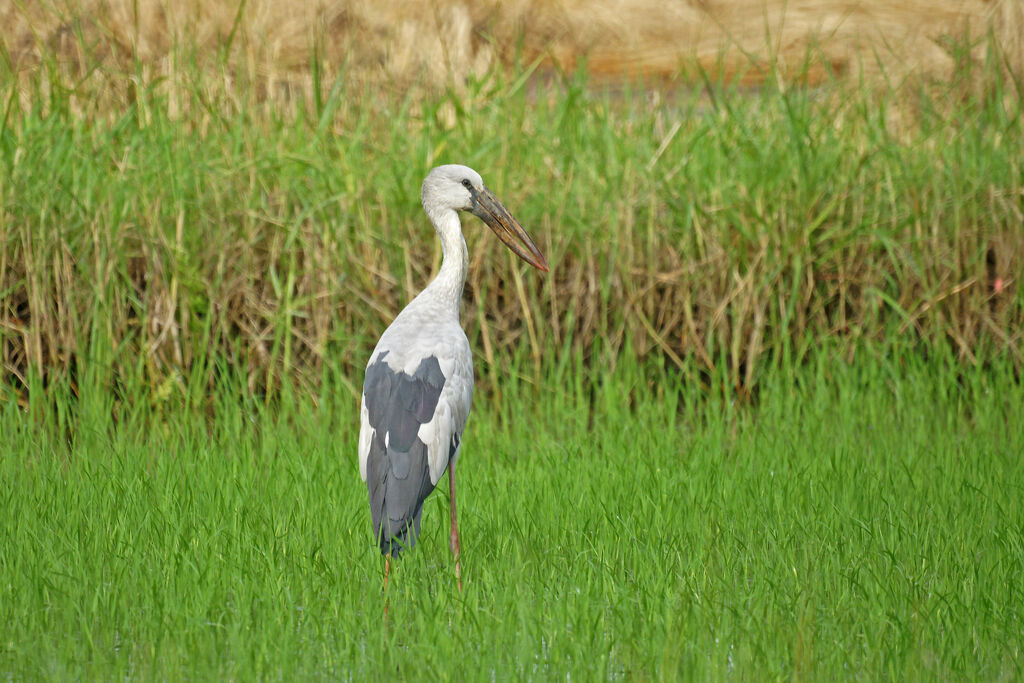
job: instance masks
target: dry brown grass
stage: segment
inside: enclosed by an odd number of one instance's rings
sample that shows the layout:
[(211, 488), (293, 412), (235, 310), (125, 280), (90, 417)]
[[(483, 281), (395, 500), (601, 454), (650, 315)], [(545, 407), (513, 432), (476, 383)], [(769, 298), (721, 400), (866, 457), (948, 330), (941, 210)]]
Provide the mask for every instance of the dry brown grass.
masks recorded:
[[(329, 76), (344, 63), (351, 77), (386, 82), (457, 83), (519, 56), (571, 68), (585, 57), (593, 74), (616, 78), (624, 75), (658, 79), (675, 77), (681, 66), (698, 64), (714, 76), (755, 83), (767, 73), (787, 74), (815, 82), (830, 72), (841, 75), (884, 72), (892, 80), (914, 73), (936, 78), (947, 78), (958, 63), (947, 39), (977, 38), (992, 29), (1012, 69), (1024, 72), (1024, 5), (1017, 0), (860, 0), (690, 0), (671, 4), (653, 0), (527, 0), (424, 3), (414, 0), (379, 3), (362, 0), (249, 0), (243, 3), (190, 0), (16, 0), (0, 9), (4, 48), (15, 69), (32, 69), (52, 50), (86, 79), (96, 61), (114, 70), (133, 72), (136, 58), (155, 75), (175, 75), (182, 57), (174, 47), (193, 43), (203, 55), (217, 54), (230, 42), (231, 73), (242, 72), (266, 85), (269, 94), (294, 92), (308, 81), (311, 51), (316, 47)], [(807, 64), (809, 50), (817, 57)]]
[[(250, 392), (283, 385), (287, 376), (315, 388), (326, 367), (341, 362), (344, 376), (355, 376), (370, 331), (379, 330), (436, 267), (437, 249), (411, 196), (436, 154), (469, 156), (485, 145), (501, 152), (486, 171), (526, 167), (510, 204), (534, 207), (532, 227), (556, 268), (546, 281), (526, 280), (507, 262), (476, 251), (467, 290), (467, 322), (492, 370), (528, 347), (538, 368), (541, 349), (573, 349), (602, 369), (623, 350), (726, 374), (737, 387), (756, 385), (758, 368), (792, 344), (808, 346), (832, 339), (846, 351), (898, 341), (930, 349), (948, 346), (967, 362), (1005, 351), (1024, 363), (1024, 329), (1018, 291), (1022, 257), (1019, 103), (1002, 110), (990, 102), (988, 87), (1017, 100), (1021, 89), (980, 57), (959, 45), (991, 28), (1007, 67), (1021, 67), (1024, 9), (1014, 1), (907, 2), (897, 11), (880, 2), (787, 4), (719, 2), (677, 4), (669, 11), (651, 2), (447, 4), (425, 13), (417, 2), (396, 2), (379, 11), (366, 2), (229, 4), (111, 0), (46, 1), (0, 7), (4, 55), (22, 80), (22, 107), (7, 110), (18, 148), (8, 147), (0, 178), (0, 386), (28, 387), (31, 372), (75, 375), (87, 364), (109, 363), (118, 377), (140, 373), (159, 392), (189, 377), (211, 387), (223, 359), (243, 370)], [(828, 98), (803, 90), (810, 122), (792, 118), (786, 89), (742, 90), (735, 112), (715, 101), (677, 107), (599, 99), (582, 107), (561, 87), (531, 90), (528, 113), (497, 110), (487, 95), (475, 98), (469, 77), (514, 59), (519, 45), (526, 60), (540, 57), (569, 69), (584, 55), (595, 79), (637, 75), (672, 86), (688, 56), (714, 77), (750, 82), (765, 73), (813, 81), (830, 71), (850, 79)], [(889, 81), (938, 82), (905, 97), (948, 112), (909, 112), (932, 128), (891, 126), (906, 107), (885, 107), (853, 77), (882, 70)], [(310, 92), (344, 68), (345, 86), (331, 125), (321, 130)], [(422, 84), (455, 84), (455, 97), (426, 99), (404, 111), (405, 92)], [(47, 116), (47, 88), (70, 117)], [(806, 139), (820, 168), (807, 172)], [(825, 60), (803, 63), (812, 45)], [(819, 229), (794, 238), (820, 217)]]

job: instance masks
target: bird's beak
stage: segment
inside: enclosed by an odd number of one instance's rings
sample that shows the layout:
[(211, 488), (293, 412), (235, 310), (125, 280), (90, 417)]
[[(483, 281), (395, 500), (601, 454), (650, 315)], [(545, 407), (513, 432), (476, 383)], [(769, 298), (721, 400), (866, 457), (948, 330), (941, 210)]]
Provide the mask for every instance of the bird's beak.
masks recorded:
[(484, 221), (507, 247), (523, 260), (534, 267), (542, 271), (547, 272), (549, 268), (545, 258), (531, 238), (506, 208), (489, 189), (485, 188), (473, 193), (474, 201), (471, 212)]

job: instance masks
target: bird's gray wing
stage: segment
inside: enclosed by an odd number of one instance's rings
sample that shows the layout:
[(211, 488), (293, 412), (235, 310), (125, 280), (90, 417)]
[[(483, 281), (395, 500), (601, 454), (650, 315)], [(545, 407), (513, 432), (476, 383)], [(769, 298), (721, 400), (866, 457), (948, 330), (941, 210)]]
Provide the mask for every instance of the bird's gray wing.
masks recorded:
[(419, 428), (433, 419), (446, 379), (435, 356), (424, 357), (413, 375), (392, 369), (385, 360), (388, 352), (383, 350), (367, 368), (363, 392), (363, 410), (370, 432), (366, 444), (365, 470), (375, 537), (379, 540), (382, 553), (396, 555), (402, 547), (412, 546), (416, 539), (423, 502), (434, 486), (430, 476), (428, 446), (418, 437)]

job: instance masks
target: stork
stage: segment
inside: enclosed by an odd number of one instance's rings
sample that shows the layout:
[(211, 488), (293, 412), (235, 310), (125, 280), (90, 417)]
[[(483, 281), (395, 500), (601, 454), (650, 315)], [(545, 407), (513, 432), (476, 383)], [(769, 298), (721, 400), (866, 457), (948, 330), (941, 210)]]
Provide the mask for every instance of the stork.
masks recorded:
[(421, 202), (440, 239), (443, 255), (440, 269), (433, 281), (400, 312), (378, 341), (366, 368), (362, 397), (360, 434), (358, 443), (360, 474), (367, 487), (374, 536), (385, 559), (385, 590), (391, 558), (415, 544), (419, 531), (423, 503), (447, 469), (450, 498), (450, 548), (454, 557), (456, 579), (461, 592), (460, 543), (457, 520), (455, 471), (464, 429), (471, 407), (474, 379), (470, 345), (460, 323), (460, 303), (469, 265), (459, 212), (468, 211), (483, 220), (512, 252), (539, 270), (548, 271), (547, 262), (531, 238), (471, 168), (459, 165), (442, 165), (430, 170), (421, 187)]

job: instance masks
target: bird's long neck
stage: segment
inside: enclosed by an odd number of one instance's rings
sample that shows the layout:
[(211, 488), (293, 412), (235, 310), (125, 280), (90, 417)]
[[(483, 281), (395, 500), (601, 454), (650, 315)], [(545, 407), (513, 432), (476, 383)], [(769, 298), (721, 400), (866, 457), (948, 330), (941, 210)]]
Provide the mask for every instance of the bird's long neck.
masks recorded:
[(416, 299), (429, 298), (437, 302), (440, 307), (452, 313), (458, 320), (460, 303), (468, 269), (468, 252), (461, 228), (461, 222), (457, 212), (449, 209), (435, 211), (428, 210), (427, 213), (437, 232), (441, 241), (443, 256), (441, 267), (436, 277)]

